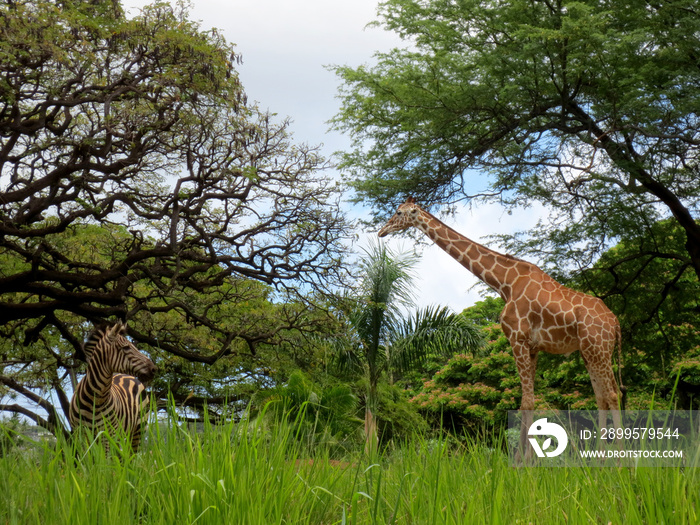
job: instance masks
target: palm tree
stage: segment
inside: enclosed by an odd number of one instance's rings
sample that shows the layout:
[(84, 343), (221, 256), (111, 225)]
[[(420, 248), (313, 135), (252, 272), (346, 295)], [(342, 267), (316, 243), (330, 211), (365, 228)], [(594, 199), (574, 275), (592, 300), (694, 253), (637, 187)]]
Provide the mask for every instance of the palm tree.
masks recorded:
[(415, 257), (393, 252), (380, 242), (368, 249), (360, 264), (362, 279), (357, 295), (352, 301), (348, 318), (354, 333), (342, 340), (337, 353), (339, 366), (346, 370), (360, 371), (366, 374), (368, 385), (365, 413), (365, 433), (367, 440), (367, 449), (371, 451), (377, 446), (378, 438), (375, 417), (378, 401), (377, 386), (383, 372), (405, 371), (422, 362), (427, 355), (436, 353), (450, 355), (458, 351), (473, 350), (482, 344), (478, 329), (459, 315), (450, 312), (448, 308), (429, 307), (418, 311), (408, 318), (402, 315), (405, 308), (413, 305), (411, 269), (416, 261)]

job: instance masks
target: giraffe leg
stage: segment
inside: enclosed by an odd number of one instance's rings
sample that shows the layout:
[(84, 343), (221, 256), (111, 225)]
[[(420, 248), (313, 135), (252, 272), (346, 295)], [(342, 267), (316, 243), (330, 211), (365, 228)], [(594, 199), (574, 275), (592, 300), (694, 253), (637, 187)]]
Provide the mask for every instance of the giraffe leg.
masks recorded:
[(604, 383), (601, 379), (596, 371), (589, 367), (589, 374), (596, 399), (596, 403), (598, 410), (598, 426), (599, 430), (607, 426), (608, 412), (608, 402), (605, 393)]
[[(621, 414), (619, 405), (618, 386), (614, 377), (611, 360), (608, 360), (610, 365), (601, 370), (595, 372), (596, 380), (600, 391), (600, 395), (596, 394), (598, 404), (600, 413), (599, 420), (600, 425), (607, 424), (608, 413), (612, 416), (613, 426), (616, 429), (621, 428)], [(598, 397), (602, 398), (599, 401)]]
[[(612, 415), (612, 427), (616, 430), (621, 428), (621, 413), (618, 406), (617, 386), (611, 368), (610, 372), (597, 370), (591, 368), (589, 372), (596, 396), (596, 400), (598, 405), (598, 429), (611, 428), (608, 419), (608, 414)], [(622, 434), (615, 433), (615, 440), (618, 448), (621, 449), (623, 445)], [(599, 440), (598, 447), (599, 449), (605, 444)], [(610, 433), (605, 434), (610, 435)]]
[(614, 375), (612, 364), (612, 352), (615, 347), (614, 333), (609, 338), (607, 332), (600, 329), (580, 327), (579, 334), (581, 345), (581, 354), (589, 374), (595, 395), (599, 413), (598, 418), (599, 428), (607, 427), (608, 412), (612, 415), (614, 429), (621, 428), (621, 417), (619, 407), (618, 387)]
[(520, 408), (522, 417), (518, 451), (516, 454), (516, 462), (528, 462), (531, 458), (533, 453), (531, 448), (528, 444), (528, 431), (533, 422), (533, 416), (532, 412), (535, 406), (534, 385), (537, 357), (537, 352), (531, 352), (529, 346), (524, 343), (516, 342), (511, 343), (521, 384), (522, 396), (521, 404)]

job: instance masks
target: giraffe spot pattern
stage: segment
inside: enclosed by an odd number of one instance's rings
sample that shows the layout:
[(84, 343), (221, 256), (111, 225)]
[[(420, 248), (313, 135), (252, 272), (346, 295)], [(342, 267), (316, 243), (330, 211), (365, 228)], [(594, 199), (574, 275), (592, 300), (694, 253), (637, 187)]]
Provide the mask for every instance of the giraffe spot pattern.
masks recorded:
[[(419, 228), (437, 245), (489, 286), (500, 294), (506, 303), (501, 316), (501, 326), (511, 345), (522, 387), (521, 410), (534, 409), (534, 383), (537, 354), (542, 351), (558, 354), (566, 354), (579, 350), (588, 371), (602, 418), (611, 409), (615, 426), (619, 428), (618, 389), (612, 366), (613, 351), (617, 348), (620, 356), (620, 327), (617, 319), (601, 300), (563, 286), (533, 264), (499, 253), (471, 240), (455, 231), (421, 208), (409, 197), (380, 231), (380, 236), (411, 227)], [(527, 416), (521, 428), (521, 446), (526, 441)]]

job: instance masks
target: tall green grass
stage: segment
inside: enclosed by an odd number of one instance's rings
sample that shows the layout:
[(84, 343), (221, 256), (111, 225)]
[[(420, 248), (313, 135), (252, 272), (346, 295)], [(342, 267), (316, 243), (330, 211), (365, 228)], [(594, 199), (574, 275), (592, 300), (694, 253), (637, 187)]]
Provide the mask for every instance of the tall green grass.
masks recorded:
[(444, 440), (417, 439), (369, 459), (359, 451), (342, 458), (330, 458), (328, 450), (318, 449), (312, 454), (298, 443), (291, 426), (209, 425), (197, 432), (175, 421), (150, 426), (139, 454), (119, 454), (116, 449), (124, 443), (112, 443), (112, 453), (106, 456), (101, 444), (31, 443), (7, 452), (0, 460), (0, 524), (211, 524), (440, 524), (645, 523), (692, 524), (700, 522), (700, 468), (512, 468), (500, 446), (492, 450), (476, 440), (460, 446)]

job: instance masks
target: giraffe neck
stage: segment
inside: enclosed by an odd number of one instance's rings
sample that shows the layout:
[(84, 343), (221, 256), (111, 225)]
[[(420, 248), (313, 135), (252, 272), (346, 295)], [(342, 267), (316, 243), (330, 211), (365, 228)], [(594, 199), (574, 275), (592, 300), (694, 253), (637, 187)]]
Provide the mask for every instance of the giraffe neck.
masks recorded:
[(509, 296), (512, 277), (517, 276), (517, 272), (508, 272), (518, 264), (523, 262), (499, 253), (475, 242), (449, 227), (426, 211), (422, 210), (416, 226), (422, 231), (437, 245), (446, 252), (483, 282), (493, 289), (506, 300)]

